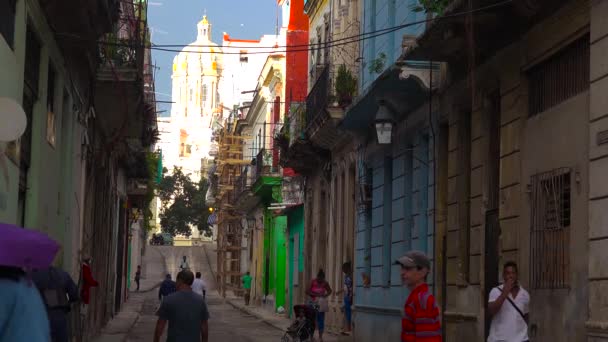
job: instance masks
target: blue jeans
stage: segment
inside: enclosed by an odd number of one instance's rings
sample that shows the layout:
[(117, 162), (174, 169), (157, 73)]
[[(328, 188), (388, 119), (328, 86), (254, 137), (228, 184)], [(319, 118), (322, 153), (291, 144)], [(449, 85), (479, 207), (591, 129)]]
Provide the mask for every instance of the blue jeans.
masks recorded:
[(350, 325), (352, 321), (352, 302), (350, 297), (349, 296), (345, 296), (344, 299), (344, 311), (347, 324), (349, 324)]
[(316, 313), (317, 323), (317, 327), (318, 331), (322, 333), (324, 330), (325, 312), (318, 312)]

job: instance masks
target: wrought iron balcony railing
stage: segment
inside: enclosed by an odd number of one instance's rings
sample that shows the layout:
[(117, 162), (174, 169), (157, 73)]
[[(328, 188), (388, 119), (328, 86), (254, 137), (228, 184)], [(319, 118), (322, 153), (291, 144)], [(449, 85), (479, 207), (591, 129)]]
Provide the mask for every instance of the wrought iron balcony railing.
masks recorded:
[(255, 182), (262, 176), (269, 176), (279, 173), (279, 168), (278, 161), (271, 151), (262, 148), (256, 156), (255, 161), (255, 173), (252, 178), (252, 181)]
[(320, 74), (315, 84), (309, 93), (306, 100), (306, 124), (309, 125), (314, 122), (316, 118), (324, 114), (329, 102), (330, 88), (329, 69), (329, 65), (326, 65)]
[(290, 148), (296, 141), (306, 139), (306, 107), (305, 103), (292, 103), (291, 105), (288, 125), (284, 126), (288, 128), (289, 136), (289, 144)]

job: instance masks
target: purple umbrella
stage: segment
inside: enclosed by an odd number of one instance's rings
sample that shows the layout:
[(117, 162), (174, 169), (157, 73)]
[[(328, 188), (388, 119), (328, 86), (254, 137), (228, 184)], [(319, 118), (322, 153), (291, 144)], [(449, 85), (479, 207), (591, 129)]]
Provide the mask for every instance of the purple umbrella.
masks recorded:
[(59, 249), (58, 243), (50, 238), (45, 234), (34, 230), (26, 229), (13, 225), (4, 223), (0, 223), (0, 265), (4, 266), (19, 267), (26, 269), (40, 269), (48, 267), (52, 264), (54, 258)]

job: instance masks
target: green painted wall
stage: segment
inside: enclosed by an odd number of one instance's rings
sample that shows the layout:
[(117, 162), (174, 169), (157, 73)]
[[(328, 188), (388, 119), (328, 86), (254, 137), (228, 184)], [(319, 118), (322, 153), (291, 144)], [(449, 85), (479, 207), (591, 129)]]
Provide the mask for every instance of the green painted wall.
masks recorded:
[(298, 273), (304, 271), (304, 256), (303, 252), (304, 240), (304, 206), (300, 206), (289, 213), (288, 218), (289, 245), (288, 252), (288, 277), (289, 281), (288, 285), (289, 297), (289, 317), (291, 318), (294, 311), (290, 309), (297, 303), (294, 303), (293, 296), (294, 289), (295, 257), (294, 253), (296, 243), (298, 246)]
[(274, 228), (273, 226), (274, 234), (275, 264), (275, 290), (276, 308), (282, 306), (287, 310), (289, 308), (285, 308), (286, 288), (286, 267), (287, 257), (286, 253), (287, 251), (286, 244), (287, 216), (277, 216), (274, 220)]
[[(26, 10), (25, 1), (17, 1), (16, 10), (14, 41), (13, 50), (7, 43), (4, 38), (0, 35), (0, 96), (11, 98), (22, 104), (23, 83), (25, 50), (26, 22)], [(13, 223), (18, 223), (17, 214), (18, 178), (19, 178), (18, 167), (6, 157), (5, 161), (8, 169), (8, 175), (9, 179), (8, 186), (5, 182), (3, 172), (0, 168), (0, 222)]]
[[(65, 67), (66, 63), (37, 1), (18, 0), (16, 6), (14, 42), (12, 49), (7, 43), (4, 37), (0, 34), (0, 97), (10, 97), (22, 105), (23, 101), (27, 22), (31, 23), (31, 28), (37, 36), (40, 42), (39, 84), (32, 114), (33, 121), (28, 123), (32, 129), (31, 158), (27, 184), (25, 226), (46, 232), (63, 246), (57, 259), (57, 264), (73, 269), (71, 259), (78, 251), (79, 246), (72, 246), (72, 241), (77, 239), (72, 236), (79, 224), (80, 217), (74, 217), (72, 208), (76, 206), (75, 193), (80, 187), (73, 172), (81, 162), (79, 158), (74, 157), (74, 140), (81, 140), (75, 134), (77, 128), (76, 115), (72, 110), (74, 92)], [(18, 214), (19, 172), (18, 162), (5, 158), (8, 174), (8, 186), (4, 180), (4, 174), (0, 167), (0, 222), (20, 224), (21, 219)], [(55, 99), (55, 144), (51, 145), (47, 140), (47, 100), (51, 96)], [(55, 90), (53, 94), (49, 94), (48, 84), (49, 64), (55, 71)]]
[(286, 302), (287, 252), (286, 238), (287, 236), (287, 216), (281, 216), (274, 217), (271, 212), (265, 210), (264, 219), (264, 253), (265, 257), (264, 276), (262, 283), (266, 293), (275, 297), (275, 309), (281, 306), (285, 307)]

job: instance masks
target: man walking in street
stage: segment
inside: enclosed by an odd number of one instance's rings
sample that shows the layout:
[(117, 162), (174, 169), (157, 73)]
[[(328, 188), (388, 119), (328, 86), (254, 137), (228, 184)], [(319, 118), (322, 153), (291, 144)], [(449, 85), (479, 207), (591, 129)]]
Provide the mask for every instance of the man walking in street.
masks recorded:
[(401, 276), (403, 284), (411, 291), (404, 305), (404, 316), (402, 319), (402, 325), (401, 342), (442, 342), (440, 319), (440, 312), (426, 282), (431, 267), (429, 259), (424, 253), (417, 251), (412, 251), (407, 253), (396, 261), (395, 263), (401, 266)]
[(176, 283), (172, 281), (171, 276), (170, 274), (167, 274), (164, 281), (160, 285), (158, 297), (162, 303), (163, 299), (176, 291)]
[(137, 270), (135, 274), (135, 281), (137, 286), (136, 291), (139, 291), (140, 289), (140, 283), (141, 271), (141, 267), (139, 264), (137, 267)]
[(250, 272), (246, 272), (246, 274), (242, 276), (242, 282), (244, 293), (244, 295), (245, 305), (248, 306), (250, 301), (250, 296), (252, 277), (250, 276)]
[(77, 286), (69, 274), (61, 269), (52, 266), (45, 269), (33, 271), (31, 275), (33, 281), (38, 289), (45, 304), (50, 324), (52, 342), (68, 342), (70, 337), (68, 326), (68, 314), (71, 310), (71, 303), (78, 302), (78, 291)]
[(503, 284), (491, 290), (488, 300), (488, 310), (492, 319), (488, 342), (527, 342), (529, 338), (527, 333), (528, 329), (528, 318), (530, 297), (528, 292), (518, 284), (518, 270), (516, 262), (506, 262), (503, 268)]
[(185, 256), (183, 256), (183, 259), (180, 265), (180, 271), (189, 270), (189, 265), (187, 261), (187, 257)]
[(201, 272), (196, 272), (196, 277), (192, 285), (192, 290), (196, 293), (200, 295), (204, 298), (205, 298), (206, 294), (206, 287), (205, 282), (201, 279), (202, 275)]
[(194, 275), (190, 270), (180, 271), (177, 277), (177, 292), (169, 296), (164, 299), (157, 314), (158, 318), (155, 331), (154, 342), (159, 342), (168, 321), (169, 324), (167, 338), (167, 342), (208, 342), (208, 325), (209, 313), (205, 302), (202, 297), (194, 293), (191, 287), (194, 281)]

